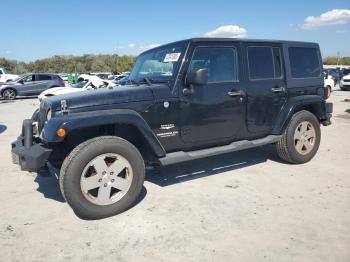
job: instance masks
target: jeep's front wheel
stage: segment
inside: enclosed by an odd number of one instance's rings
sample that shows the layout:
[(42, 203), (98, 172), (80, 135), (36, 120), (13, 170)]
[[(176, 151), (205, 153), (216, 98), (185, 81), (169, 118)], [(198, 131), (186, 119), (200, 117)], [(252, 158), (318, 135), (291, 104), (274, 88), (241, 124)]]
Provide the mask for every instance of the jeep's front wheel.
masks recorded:
[(91, 139), (77, 146), (66, 158), (63, 163), (60, 174), (60, 187), (63, 195), (69, 204), (78, 216), (87, 219), (98, 219), (108, 217), (122, 212), (131, 206), (141, 192), (145, 174), (145, 168), (143, 158), (137, 149), (129, 142), (121, 138), (109, 136), (104, 136)]
[(313, 158), (317, 151), (319, 147), (321, 135), (320, 125), (318, 119), (312, 113), (308, 111), (303, 110), (298, 112), (293, 116), (288, 125), (280, 140), (276, 145), (278, 154), (280, 158), (290, 163), (296, 164), (300, 164), (305, 163), (309, 161)]

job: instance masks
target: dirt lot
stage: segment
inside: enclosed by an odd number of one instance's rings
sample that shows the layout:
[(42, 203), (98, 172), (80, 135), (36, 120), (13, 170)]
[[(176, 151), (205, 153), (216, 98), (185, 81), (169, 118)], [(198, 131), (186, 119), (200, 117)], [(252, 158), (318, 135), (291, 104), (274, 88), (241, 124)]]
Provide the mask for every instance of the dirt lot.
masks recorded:
[(60, 194), (57, 181), (52, 177), (40, 177), (33, 173), (23, 172), (11, 162), (9, 143), (14, 140), (20, 132), (22, 119), (30, 117), (38, 105), (37, 99), (22, 99), (7, 103), (0, 101), (0, 208), (0, 261), (209, 261), (350, 261), (350, 102), (344, 102), (344, 98), (350, 98), (350, 92), (334, 91), (331, 98), (334, 103), (333, 125), (322, 128), (322, 140), (318, 155), (309, 163), (297, 166), (280, 163), (270, 146), (199, 160), (148, 172), (142, 195), (137, 203), (131, 209), (115, 217), (97, 221), (85, 221), (78, 218), (67, 205)]

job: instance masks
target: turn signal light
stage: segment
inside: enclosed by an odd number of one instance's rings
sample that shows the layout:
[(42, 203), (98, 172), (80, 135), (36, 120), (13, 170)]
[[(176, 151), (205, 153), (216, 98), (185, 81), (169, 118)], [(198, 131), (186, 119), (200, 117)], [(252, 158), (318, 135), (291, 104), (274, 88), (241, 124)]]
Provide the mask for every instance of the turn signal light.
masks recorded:
[(66, 130), (63, 128), (59, 128), (56, 132), (57, 136), (62, 138), (65, 137), (66, 133)]

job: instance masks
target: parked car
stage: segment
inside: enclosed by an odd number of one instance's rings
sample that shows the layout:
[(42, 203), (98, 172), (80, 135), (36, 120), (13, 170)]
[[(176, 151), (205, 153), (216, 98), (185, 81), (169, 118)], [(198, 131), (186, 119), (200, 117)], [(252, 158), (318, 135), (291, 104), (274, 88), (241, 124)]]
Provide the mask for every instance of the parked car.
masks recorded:
[(349, 75), (350, 73), (350, 69), (343, 69), (342, 72), (343, 76)]
[(331, 75), (333, 77), (335, 84), (335, 85), (339, 83), (341, 78), (341, 74), (339, 69), (331, 68), (327, 68), (329, 69), (324, 69), (325, 74), (327, 75)]
[(4, 68), (0, 68), (0, 83), (3, 83), (14, 80), (15, 79), (19, 76), (14, 74), (10, 74), (6, 73), (6, 71)]
[(64, 73), (58, 75), (65, 81), (68, 81), (68, 74)]
[(122, 85), (122, 86), (128, 84), (130, 82), (129, 79), (129, 75), (125, 76), (120, 79), (113, 82), (117, 83), (115, 84)]
[(107, 80), (103, 80), (99, 78), (100, 77), (93, 75), (83, 74), (77, 77), (77, 83), (72, 85), (71, 87), (59, 87), (53, 88), (46, 90), (39, 95), (39, 101), (43, 100), (45, 98), (58, 95), (68, 94), (82, 92), (99, 88), (110, 87), (112, 87), (116, 85), (112, 82)]
[(329, 75), (327, 76), (328, 75), (324, 76), (324, 87), (327, 88), (329, 93), (330, 93), (334, 90), (335, 84), (335, 82), (332, 76)]
[(130, 72), (125, 72), (117, 75), (113, 75), (115, 76), (109, 78), (109, 80), (110, 80), (116, 83), (120, 80), (130, 75)]
[(0, 92), (2, 97), (8, 100), (12, 100), (16, 98), (16, 96), (29, 96), (38, 95), (45, 90), (56, 87), (64, 87), (65, 85), (64, 81), (60, 77), (60, 76), (56, 74), (39, 73), (37, 74), (26, 74), (19, 77), (11, 82), (8, 82), (0, 87)]
[(340, 82), (340, 86), (341, 90), (346, 90), (350, 89), (350, 74), (344, 76), (343, 77)]
[(92, 92), (84, 92), (47, 98), (41, 104), (36, 125), (33, 119), (24, 120), (21, 135), (12, 144), (13, 162), (20, 165), (22, 170), (37, 171), (47, 164), (52, 173), (59, 173), (59, 183), (63, 196), (78, 216), (89, 219), (97, 219), (117, 214), (129, 208), (141, 192), (145, 175), (145, 164), (166, 165), (275, 143), (278, 155), (283, 161), (294, 164), (301, 164), (311, 160), (319, 148), (321, 136), (321, 125), (331, 125), (332, 103), (327, 103), (322, 72), (322, 61), (318, 44), (302, 42), (245, 40), (218, 38), (197, 38), (168, 44), (147, 51), (139, 55), (130, 75), (130, 82), (135, 84), (119, 88), (102, 88)]

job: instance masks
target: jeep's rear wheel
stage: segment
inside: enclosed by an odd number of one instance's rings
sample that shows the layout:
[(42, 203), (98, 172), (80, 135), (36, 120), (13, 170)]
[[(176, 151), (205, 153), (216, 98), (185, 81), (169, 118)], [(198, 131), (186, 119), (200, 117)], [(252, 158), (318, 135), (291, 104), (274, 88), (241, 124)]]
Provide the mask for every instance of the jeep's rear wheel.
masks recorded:
[(78, 216), (88, 219), (98, 219), (114, 215), (124, 211), (135, 201), (141, 191), (144, 179), (145, 171), (144, 162), (140, 153), (132, 144), (122, 138), (107, 136), (95, 138), (87, 141), (77, 146), (68, 156), (63, 163), (60, 174), (60, 185), (62, 193), (69, 204)]
[(290, 163), (297, 164), (305, 163), (311, 160), (317, 152), (320, 142), (321, 133), (320, 129), (320, 125), (318, 120), (311, 112), (303, 110), (303, 111), (298, 112), (293, 116), (280, 140), (277, 144), (277, 152), (280, 158)]

